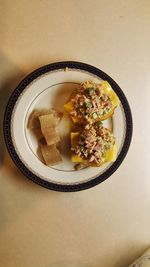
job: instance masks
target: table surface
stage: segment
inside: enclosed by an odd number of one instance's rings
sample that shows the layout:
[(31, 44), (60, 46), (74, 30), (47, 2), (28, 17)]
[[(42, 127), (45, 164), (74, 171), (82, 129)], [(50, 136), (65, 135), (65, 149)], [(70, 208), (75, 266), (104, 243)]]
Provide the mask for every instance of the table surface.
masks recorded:
[[(113, 267), (124, 267), (128, 265), (148, 248), (150, 244), (150, 167), (150, 140), (149, 136), (150, 128), (149, 118), (150, 78), (150, 0), (94, 0), (82, 0), (78, 1), (72, 0), (54, 0), (32, 1), (6, 0), (1, 2), (0, 17), (0, 35), (1, 39), (0, 48), (0, 135), (0, 179), (1, 183), (0, 190), (0, 266), (5, 267)], [(74, 193), (61, 193), (48, 190), (37, 185), (25, 178), (17, 169), (10, 158), (6, 150), (3, 139), (2, 126), (3, 114), (9, 95), (21, 79), (38, 67), (49, 63), (64, 60), (74, 60), (91, 64), (103, 70), (116, 80), (128, 98), (132, 110), (134, 126), (132, 144), (125, 159), (119, 168), (111, 177), (101, 184), (91, 189)]]

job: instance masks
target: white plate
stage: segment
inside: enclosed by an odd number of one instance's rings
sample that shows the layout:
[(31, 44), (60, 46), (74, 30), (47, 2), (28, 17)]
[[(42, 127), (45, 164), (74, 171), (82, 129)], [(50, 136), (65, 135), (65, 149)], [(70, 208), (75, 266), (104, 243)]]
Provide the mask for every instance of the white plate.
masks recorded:
[[(63, 191), (73, 191), (85, 189), (95, 185), (101, 182), (110, 176), (119, 166), (126, 154), (131, 141), (132, 129), (132, 121), (130, 109), (127, 101), (122, 91), (119, 87), (108, 75), (92, 66), (83, 63), (73, 62), (60, 62), (45, 66), (33, 72), (22, 81), (14, 91), (10, 98), (6, 109), (4, 121), (4, 133), (7, 146), (11, 156), (21, 171), (31, 179), (41, 185), (51, 189)], [(103, 79), (108, 81), (120, 99), (121, 105), (116, 109), (112, 119), (108, 119), (104, 123), (107, 127), (112, 128), (116, 139), (118, 154), (116, 161), (113, 163), (108, 163), (100, 167), (89, 167), (75, 172), (73, 163), (71, 163), (69, 151), (70, 151), (69, 145), (70, 124), (68, 120), (64, 117), (59, 125), (59, 132), (61, 136), (61, 152), (63, 156), (63, 163), (50, 167), (46, 166), (39, 157), (38, 152), (38, 144), (33, 132), (27, 128), (27, 124), (30, 114), (34, 109), (53, 108), (59, 111), (63, 111), (63, 105), (68, 99), (72, 91), (82, 82), (86, 80), (92, 80), (97, 82)]]

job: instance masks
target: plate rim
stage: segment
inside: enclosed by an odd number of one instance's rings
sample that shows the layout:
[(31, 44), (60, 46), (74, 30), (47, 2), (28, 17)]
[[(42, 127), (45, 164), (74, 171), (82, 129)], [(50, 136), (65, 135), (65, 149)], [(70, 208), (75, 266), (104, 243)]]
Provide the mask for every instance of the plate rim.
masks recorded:
[[(3, 128), (4, 138), (6, 145), (8, 151), (11, 157), (15, 164), (22, 173), (28, 178), (34, 182), (46, 188), (57, 191), (66, 192), (73, 192), (88, 189), (99, 184), (109, 178), (119, 167), (126, 156), (131, 143), (133, 128), (133, 124), (131, 110), (127, 99), (124, 93), (118, 84), (107, 74), (98, 68), (86, 63), (75, 61), (61, 61), (59, 62), (51, 63), (43, 66), (35, 70), (25, 77), (17, 86), (13, 91), (8, 100), (4, 115), (3, 124)], [(46, 181), (41, 178), (30, 171), (24, 164), (19, 157), (17, 153), (13, 144), (11, 133), (11, 118), (12, 112), (16, 102), (20, 95), (29, 84), (42, 75), (46, 74), (47, 72), (51, 72), (56, 70), (63, 69), (67, 68), (72, 69), (79, 69), (93, 74), (99, 77), (104, 80), (107, 80), (113, 88), (113, 89), (117, 94), (123, 106), (126, 124), (126, 129), (124, 142), (121, 150), (116, 160), (105, 172), (100, 175), (89, 181), (76, 184), (68, 184), (64, 185)]]

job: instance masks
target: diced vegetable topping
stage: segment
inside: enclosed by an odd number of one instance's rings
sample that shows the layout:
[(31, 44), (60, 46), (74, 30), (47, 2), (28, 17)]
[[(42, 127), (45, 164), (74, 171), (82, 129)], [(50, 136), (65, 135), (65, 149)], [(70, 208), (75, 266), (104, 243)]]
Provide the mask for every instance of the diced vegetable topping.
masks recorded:
[(70, 113), (71, 116), (76, 117), (80, 120), (84, 120), (87, 122), (92, 122), (96, 120), (100, 119), (100, 117), (110, 112), (112, 107), (112, 102), (108, 94), (103, 90), (102, 85), (101, 83), (95, 83), (91, 81), (87, 81), (83, 83), (82, 83), (76, 92), (71, 99), (71, 103), (73, 107), (73, 109)]
[(102, 124), (98, 122), (93, 125), (89, 124), (86, 125), (83, 131), (79, 136), (77, 144), (73, 147), (70, 149), (72, 150), (74, 154), (83, 159), (88, 161), (90, 163), (99, 164), (103, 163), (105, 155), (114, 145), (115, 143), (115, 138), (111, 132), (110, 131), (110, 130), (102, 126)]

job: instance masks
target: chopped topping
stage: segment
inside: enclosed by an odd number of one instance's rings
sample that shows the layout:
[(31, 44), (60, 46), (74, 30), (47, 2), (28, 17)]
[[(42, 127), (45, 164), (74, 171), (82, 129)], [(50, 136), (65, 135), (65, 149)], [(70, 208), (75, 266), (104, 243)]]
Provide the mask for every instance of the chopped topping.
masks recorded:
[(98, 116), (97, 113), (93, 113), (92, 115), (93, 119), (97, 119)]
[(94, 95), (94, 88), (90, 87), (92, 88), (88, 88), (88, 93), (90, 96)]
[(109, 96), (109, 95), (106, 94), (102, 88), (102, 87), (101, 83), (95, 83), (91, 81), (87, 81), (83, 83), (82, 83), (78, 89), (73, 95), (71, 101), (74, 107), (74, 111), (70, 111), (70, 115), (77, 117), (81, 120), (86, 120), (86, 122), (92, 122), (96, 120), (100, 119), (100, 117), (106, 114), (111, 110), (112, 106), (112, 102)]
[(113, 135), (110, 131), (110, 130), (102, 126), (102, 123), (99, 123), (99, 122), (92, 125), (91, 124), (87, 124), (84, 129), (82, 133), (79, 137), (78, 142), (76, 146), (71, 148), (72, 151), (78, 156), (90, 162), (90, 163), (99, 164), (103, 163), (104, 159), (105, 153), (112, 148), (115, 142), (115, 139)]
[(92, 103), (88, 101), (84, 103), (86, 108), (91, 108), (92, 107)]

